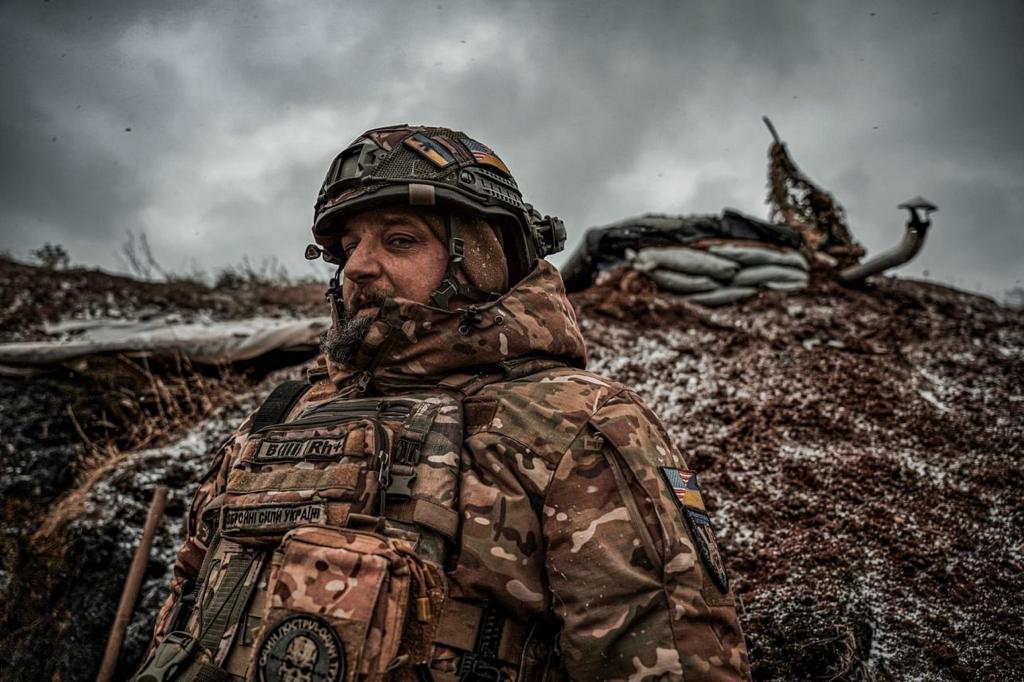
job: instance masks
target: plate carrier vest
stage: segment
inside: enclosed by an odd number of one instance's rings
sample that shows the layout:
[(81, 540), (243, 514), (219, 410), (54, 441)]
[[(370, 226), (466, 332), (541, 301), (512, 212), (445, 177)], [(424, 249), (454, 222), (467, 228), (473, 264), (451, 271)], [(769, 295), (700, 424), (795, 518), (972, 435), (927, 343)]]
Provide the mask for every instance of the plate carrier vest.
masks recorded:
[[(505, 618), (491, 603), (450, 599), (444, 571), (458, 537), (458, 496), (464, 428), (462, 400), (490, 382), (563, 364), (534, 358), (518, 371), (520, 363), (502, 363), (504, 376), (474, 379), (452, 390), (435, 390), (384, 397), (333, 397), (307, 406), (288, 418), (309, 383), (290, 380), (275, 389), (256, 413), (240, 454), (228, 473), (226, 488), (203, 512), (198, 537), (209, 548), (195, 583), (184, 587), (167, 635), (134, 678), (140, 682), (175, 680), (355, 681), (360, 680), (403, 680), (447, 682), (508, 679), (500, 666), (518, 668), (520, 679), (540, 679), (556, 662), (558, 648), (550, 629)], [(435, 643), (460, 652), (456, 670), (430, 669)]]

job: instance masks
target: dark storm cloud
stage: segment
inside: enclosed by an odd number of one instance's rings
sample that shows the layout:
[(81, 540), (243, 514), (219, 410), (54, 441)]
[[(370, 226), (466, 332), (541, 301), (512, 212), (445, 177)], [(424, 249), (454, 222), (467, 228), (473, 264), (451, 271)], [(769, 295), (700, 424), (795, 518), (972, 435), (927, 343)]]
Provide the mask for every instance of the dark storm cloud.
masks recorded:
[(567, 220), (573, 245), (585, 227), (644, 212), (717, 212), (728, 205), (762, 216), (768, 136), (759, 115), (771, 114), (800, 165), (846, 205), (854, 233), (874, 252), (897, 241), (903, 219), (894, 205), (920, 192), (941, 206), (926, 251), (905, 270), (997, 293), (1021, 278), (1024, 166), (1022, 143), (1022, 13), (1018, 4), (901, 3), (898, 7), (802, 3), (561, 2), (464, 3), (252, 3), (193, 5), (9, 3), (0, 10), (5, 102), (0, 106), (2, 247), (21, 254), (47, 240), (65, 243), (77, 261), (114, 266), (113, 254), (127, 229), (145, 230), (164, 264), (173, 268), (193, 259), (206, 267), (275, 255), (300, 274), (312, 200), (326, 165), (341, 147), (366, 127), (396, 122), (435, 123), (463, 129), (495, 147), (514, 171), (532, 203)]

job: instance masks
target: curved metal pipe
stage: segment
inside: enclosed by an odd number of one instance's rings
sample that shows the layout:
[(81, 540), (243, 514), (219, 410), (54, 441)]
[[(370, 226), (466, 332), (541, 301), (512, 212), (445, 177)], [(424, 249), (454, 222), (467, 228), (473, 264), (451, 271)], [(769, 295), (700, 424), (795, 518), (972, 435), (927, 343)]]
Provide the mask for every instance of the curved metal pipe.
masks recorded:
[(918, 254), (922, 247), (930, 224), (929, 214), (937, 211), (937, 207), (921, 197), (915, 198), (898, 206), (907, 210), (910, 214), (902, 242), (894, 249), (886, 252), (866, 262), (848, 267), (839, 273), (839, 280), (846, 284), (854, 284), (862, 282), (871, 276), (908, 262)]

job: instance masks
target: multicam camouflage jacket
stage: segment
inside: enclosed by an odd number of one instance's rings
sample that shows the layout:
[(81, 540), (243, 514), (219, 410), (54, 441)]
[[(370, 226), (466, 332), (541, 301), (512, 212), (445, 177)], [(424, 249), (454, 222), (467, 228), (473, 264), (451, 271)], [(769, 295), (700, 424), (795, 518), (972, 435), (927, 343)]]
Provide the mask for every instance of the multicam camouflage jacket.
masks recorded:
[[(256, 679), (736, 680), (749, 679), (747, 655), (727, 578), (695, 478), (656, 417), (630, 389), (585, 371), (585, 345), (556, 269), (544, 262), (500, 300), (468, 311), (451, 312), (391, 299), (373, 323), (353, 369), (326, 363), (280, 425), (254, 429), (252, 416), (218, 454), (215, 465), (193, 498), (185, 541), (177, 557), (169, 598), (158, 619), (154, 642), (158, 662), (145, 670), (171, 670), (170, 659), (191, 660), (186, 678), (226, 675)], [(432, 437), (422, 438), (426, 468), (401, 470), (410, 449), (379, 447), (399, 437), (393, 421), (433, 413)], [(378, 425), (339, 432), (330, 420)], [(379, 421), (363, 419), (365, 405), (374, 405)], [(340, 463), (373, 461), (347, 470)]]

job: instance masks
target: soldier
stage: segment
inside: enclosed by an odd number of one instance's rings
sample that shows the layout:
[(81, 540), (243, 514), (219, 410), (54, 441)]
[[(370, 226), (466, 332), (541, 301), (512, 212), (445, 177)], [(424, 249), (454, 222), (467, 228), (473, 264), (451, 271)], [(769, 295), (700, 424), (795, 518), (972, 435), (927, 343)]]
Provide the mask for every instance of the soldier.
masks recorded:
[(510, 171), (491, 149), (461, 133), (442, 128), (401, 126), (369, 130), (334, 159), (316, 203), (310, 255), (338, 265), (328, 292), (333, 318), (319, 362), (306, 381), (282, 384), (221, 449), (192, 502), (185, 542), (178, 555), (169, 599), (158, 617), (153, 647), (137, 679), (380, 680), (737, 680), (750, 678), (745, 645), (700, 488), (659, 421), (630, 389), (585, 371), (585, 346), (558, 272), (543, 257), (562, 249), (566, 233), (559, 219), (541, 216), (524, 202)]

